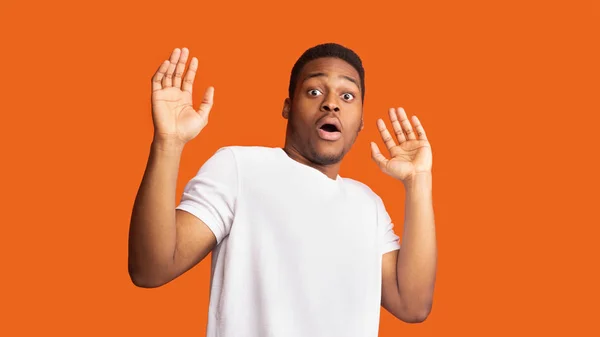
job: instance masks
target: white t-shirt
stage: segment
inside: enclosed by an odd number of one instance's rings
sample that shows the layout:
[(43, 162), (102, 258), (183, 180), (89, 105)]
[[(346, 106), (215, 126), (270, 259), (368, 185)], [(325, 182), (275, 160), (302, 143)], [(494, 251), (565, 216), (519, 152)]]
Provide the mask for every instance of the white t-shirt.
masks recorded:
[(374, 337), (378, 334), (381, 303), (381, 262), (383, 254), (400, 248), (399, 237), (395, 234), (391, 220), (380, 197), (364, 184), (338, 175), (335, 181), (319, 171), (293, 160), (280, 148), (252, 146), (230, 146), (219, 149), (187, 184), (178, 208), (196, 216), (209, 226), (217, 238), (217, 245), (212, 253), (211, 284), (207, 331), (207, 337)]

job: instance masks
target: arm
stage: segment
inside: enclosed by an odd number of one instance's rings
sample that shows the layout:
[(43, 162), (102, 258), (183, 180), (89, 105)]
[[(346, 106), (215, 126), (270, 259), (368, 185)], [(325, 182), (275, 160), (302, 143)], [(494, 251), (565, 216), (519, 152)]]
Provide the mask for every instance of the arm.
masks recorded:
[[(397, 145), (382, 119), (376, 122), (382, 138), (390, 154), (390, 160), (382, 155), (376, 144), (372, 143), (372, 157), (383, 172), (404, 183), (406, 194), (404, 227), (401, 249), (384, 254), (382, 264), (382, 306), (399, 319), (413, 323), (424, 321), (431, 312), (437, 264), (437, 254), (434, 215), (432, 200), (432, 151), (425, 131), (416, 115), (409, 120), (404, 109), (390, 109), (389, 115), (398, 143)], [(411, 119), (415, 126), (413, 130)]]
[(396, 317), (406, 322), (415, 323), (424, 321), (431, 312), (436, 272), (437, 255), (435, 228), (431, 191), (431, 174), (422, 174), (415, 177), (411, 183), (406, 185), (405, 218), (402, 240), (402, 249), (387, 253), (383, 257), (382, 306)]
[(175, 200), (176, 184), (182, 148), (176, 145), (155, 141), (152, 145), (146, 170), (134, 204), (131, 219), (129, 235), (129, 252), (128, 269), (132, 282), (138, 287), (158, 287), (172, 280), (197, 264), (216, 246), (216, 238), (210, 229), (198, 218), (184, 211), (176, 210)]
[(212, 106), (213, 92), (212, 88), (208, 88), (198, 111), (192, 108), (192, 87), (197, 67), (197, 58), (192, 58), (189, 68), (184, 78), (183, 74), (187, 61), (188, 49), (176, 49), (172, 53), (170, 59), (163, 62), (152, 78), (152, 113), (154, 128), (154, 136), (146, 169), (134, 205), (130, 221), (128, 255), (128, 271), (133, 283), (140, 287), (158, 287), (170, 281), (186, 271), (202, 260), (216, 244), (216, 238), (208, 227), (197, 217), (175, 208), (176, 183), (182, 151), (185, 144), (198, 135), (207, 123), (209, 113)]

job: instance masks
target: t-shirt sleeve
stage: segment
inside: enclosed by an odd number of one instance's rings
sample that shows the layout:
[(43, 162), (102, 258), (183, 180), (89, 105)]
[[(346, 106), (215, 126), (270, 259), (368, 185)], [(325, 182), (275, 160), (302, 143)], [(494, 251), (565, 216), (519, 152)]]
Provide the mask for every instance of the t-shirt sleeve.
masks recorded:
[(194, 177), (185, 186), (180, 203), (176, 208), (190, 213), (198, 218), (206, 224), (212, 231), (216, 237), (218, 244), (228, 235), (234, 219), (236, 198), (238, 194), (238, 171), (234, 153), (232, 149), (225, 147), (216, 151), (202, 166)]
[(395, 233), (394, 228), (395, 227), (389, 215), (381, 198), (377, 196), (376, 198), (377, 202), (378, 216), (378, 227), (380, 231), (380, 239), (381, 237), (380, 246), (381, 254), (383, 254), (396, 250), (400, 249), (400, 245), (399, 241), (400, 237)]

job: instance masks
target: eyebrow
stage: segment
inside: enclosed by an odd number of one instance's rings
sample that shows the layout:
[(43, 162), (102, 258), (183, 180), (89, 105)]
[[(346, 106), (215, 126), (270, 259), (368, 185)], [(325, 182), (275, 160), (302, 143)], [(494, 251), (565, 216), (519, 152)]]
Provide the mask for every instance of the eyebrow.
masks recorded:
[[(318, 73), (313, 73), (309, 74), (304, 78), (303, 82), (304, 82), (311, 78), (320, 77), (324, 77), (328, 76), (326, 74), (321, 72), (316, 72)], [(360, 89), (360, 86), (354, 78), (344, 75), (340, 75), (339, 77), (347, 80), (353, 83)]]

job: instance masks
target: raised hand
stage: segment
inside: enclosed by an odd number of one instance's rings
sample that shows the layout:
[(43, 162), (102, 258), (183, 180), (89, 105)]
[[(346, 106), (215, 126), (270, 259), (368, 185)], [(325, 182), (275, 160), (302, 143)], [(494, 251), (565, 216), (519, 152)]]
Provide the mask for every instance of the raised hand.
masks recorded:
[(372, 141), (371, 146), (372, 158), (383, 172), (403, 182), (410, 180), (416, 175), (420, 173), (431, 173), (432, 163), (432, 155), (431, 148), (424, 129), (419, 120), (416, 116), (412, 116), (412, 121), (414, 125), (414, 129), (403, 108), (396, 109), (392, 108), (389, 111), (390, 121), (399, 144), (397, 144), (388, 130), (385, 123), (382, 119), (377, 119), (377, 124), (381, 137), (389, 152), (390, 158), (386, 158), (380, 151), (377, 145)]
[(207, 88), (198, 110), (194, 109), (192, 102), (192, 89), (198, 65), (197, 57), (192, 58), (184, 78), (184, 72), (190, 51), (186, 48), (181, 49), (175, 48), (172, 52), (170, 59), (163, 62), (152, 78), (152, 112), (154, 128), (154, 140), (174, 142), (183, 145), (198, 135), (203, 128), (207, 125), (209, 114), (213, 104), (214, 87)]

